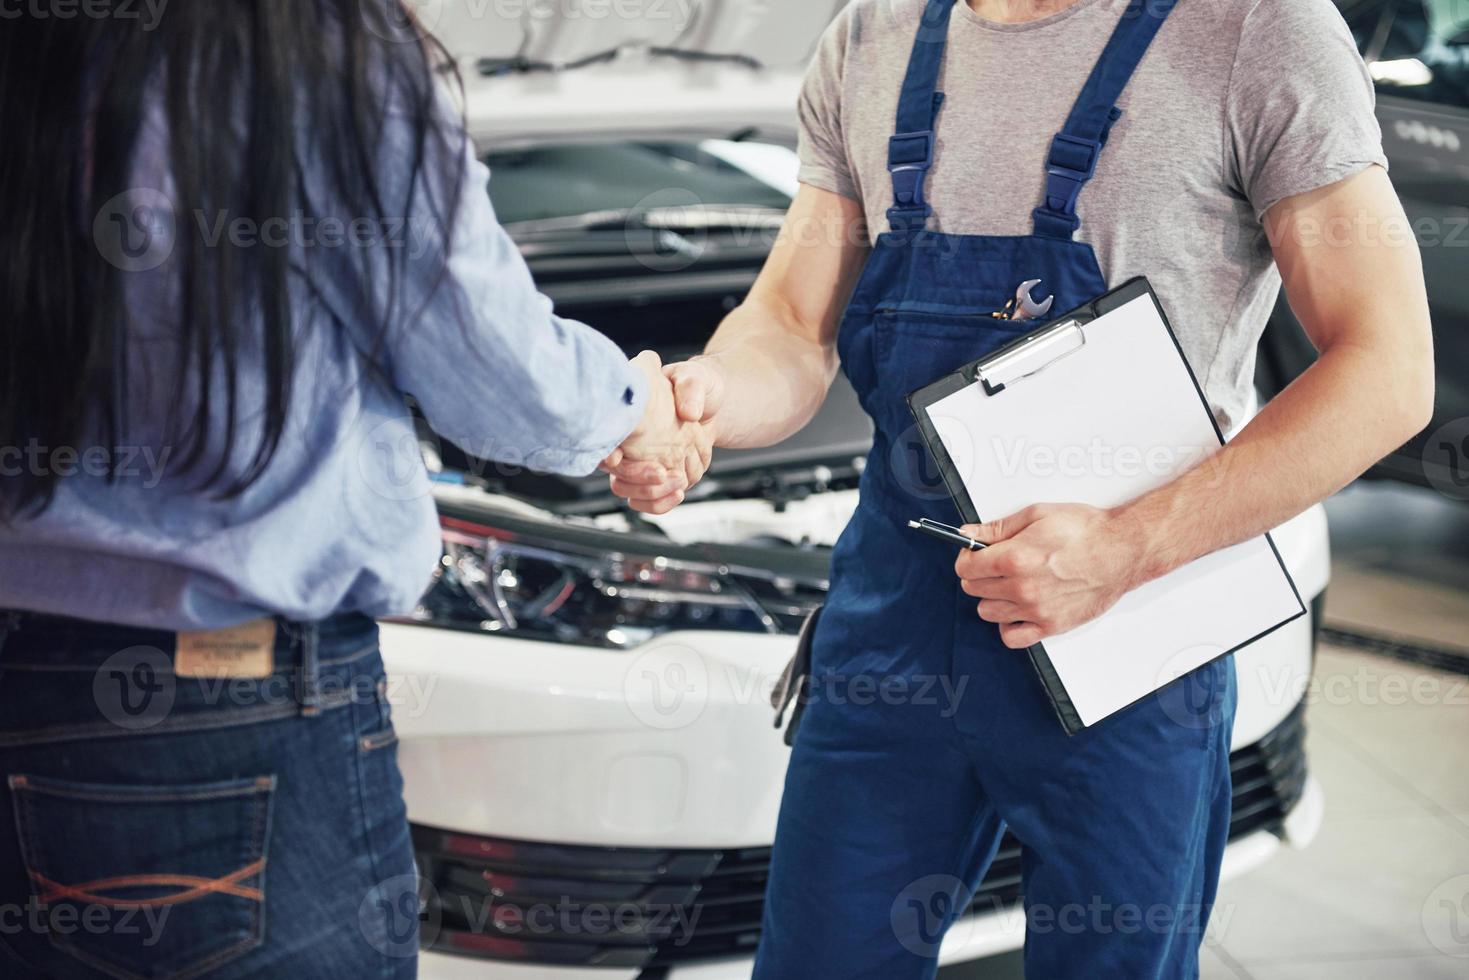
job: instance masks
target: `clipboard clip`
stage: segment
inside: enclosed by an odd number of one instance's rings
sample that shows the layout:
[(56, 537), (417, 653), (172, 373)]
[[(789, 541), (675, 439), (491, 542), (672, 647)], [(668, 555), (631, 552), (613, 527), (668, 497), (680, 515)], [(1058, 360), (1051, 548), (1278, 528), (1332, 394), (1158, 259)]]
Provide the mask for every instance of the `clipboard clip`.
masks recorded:
[(1081, 319), (1070, 318), (1037, 332), (974, 366), (974, 380), (983, 385), (987, 395), (993, 396), (1005, 390), (1007, 386), (1034, 376), (1051, 366), (1085, 348), (1087, 340)]

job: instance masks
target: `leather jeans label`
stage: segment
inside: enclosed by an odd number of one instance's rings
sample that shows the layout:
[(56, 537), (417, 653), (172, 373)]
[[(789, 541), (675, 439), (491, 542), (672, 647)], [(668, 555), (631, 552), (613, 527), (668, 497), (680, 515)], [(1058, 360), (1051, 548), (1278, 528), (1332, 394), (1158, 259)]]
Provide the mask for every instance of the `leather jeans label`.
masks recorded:
[(181, 632), (177, 635), (175, 658), (176, 676), (188, 678), (247, 678), (260, 679), (270, 676), (274, 670), (274, 649), (277, 626), (276, 620), (267, 618), (229, 628), (211, 631)]

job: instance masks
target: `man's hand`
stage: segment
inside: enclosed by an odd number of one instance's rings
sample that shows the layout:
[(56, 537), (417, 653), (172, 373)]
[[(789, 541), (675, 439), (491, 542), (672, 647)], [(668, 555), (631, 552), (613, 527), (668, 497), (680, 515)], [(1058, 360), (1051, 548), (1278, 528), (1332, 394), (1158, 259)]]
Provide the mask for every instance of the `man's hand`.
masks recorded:
[(632, 361), (648, 375), (650, 396), (643, 422), (627, 441), (605, 461), (602, 468), (611, 475), (612, 493), (627, 499), (632, 509), (649, 514), (665, 514), (683, 502), (686, 492), (701, 480), (710, 465), (715, 438), (712, 418), (718, 407), (719, 388), (711, 387), (708, 369), (680, 376), (681, 365), (663, 366), (657, 354), (648, 350)]
[(1002, 640), (1011, 649), (1025, 649), (1049, 637), (1065, 633), (1099, 617), (1142, 581), (1138, 579), (1135, 537), (1116, 513), (1084, 505), (1035, 505), (1003, 520), (965, 527), (963, 532), (991, 546), (983, 551), (962, 553), (955, 566), (966, 594), (982, 600), (978, 607), (980, 619), (1000, 625)]
[(665, 373), (674, 386), (679, 417), (685, 422), (712, 425), (724, 402), (725, 390), (725, 380), (723, 372), (716, 364), (714, 358), (703, 356), (665, 367)]

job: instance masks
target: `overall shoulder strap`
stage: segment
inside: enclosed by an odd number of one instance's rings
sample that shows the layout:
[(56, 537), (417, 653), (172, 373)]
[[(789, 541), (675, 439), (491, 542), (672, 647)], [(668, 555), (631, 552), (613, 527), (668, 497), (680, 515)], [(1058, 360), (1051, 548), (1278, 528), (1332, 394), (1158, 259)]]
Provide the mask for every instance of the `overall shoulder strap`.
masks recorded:
[(1061, 132), (1053, 140), (1047, 160), (1047, 181), (1044, 205), (1034, 211), (1034, 232), (1041, 237), (1071, 239), (1080, 224), (1075, 208), (1080, 192), (1094, 174), (1099, 157), (1113, 123), (1122, 115), (1116, 104), (1177, 0), (1132, 0), (1087, 81)]
[(943, 97), (937, 90), (955, 0), (928, 0), (918, 31), (899, 102), (895, 135), (890, 138), (888, 161), (893, 183), (894, 203), (888, 215), (893, 232), (920, 229), (933, 212), (924, 195), (925, 180), (934, 160), (935, 122)]

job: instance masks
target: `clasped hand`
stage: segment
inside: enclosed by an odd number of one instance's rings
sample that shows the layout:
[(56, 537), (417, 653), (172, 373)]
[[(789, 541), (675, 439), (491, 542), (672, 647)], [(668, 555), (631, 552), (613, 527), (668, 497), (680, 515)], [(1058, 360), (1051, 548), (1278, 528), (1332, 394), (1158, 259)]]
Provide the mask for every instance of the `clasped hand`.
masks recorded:
[(643, 370), (648, 379), (649, 397), (643, 421), (623, 445), (604, 461), (601, 468), (611, 476), (612, 493), (627, 500), (633, 510), (654, 515), (666, 514), (683, 502), (688, 491), (702, 479), (710, 466), (716, 435), (716, 418), (723, 394), (722, 378), (714, 368), (698, 358), (688, 362), (664, 366), (656, 353), (648, 350), (632, 360), (634, 365)]
[(978, 617), (999, 626), (1006, 647), (1021, 650), (1086, 624), (1109, 610), (1126, 594), (1146, 580), (1137, 530), (1115, 512), (1083, 505), (1034, 505), (1002, 520), (964, 527), (964, 533), (990, 546), (983, 551), (963, 552), (954, 566), (966, 594), (979, 600)]

